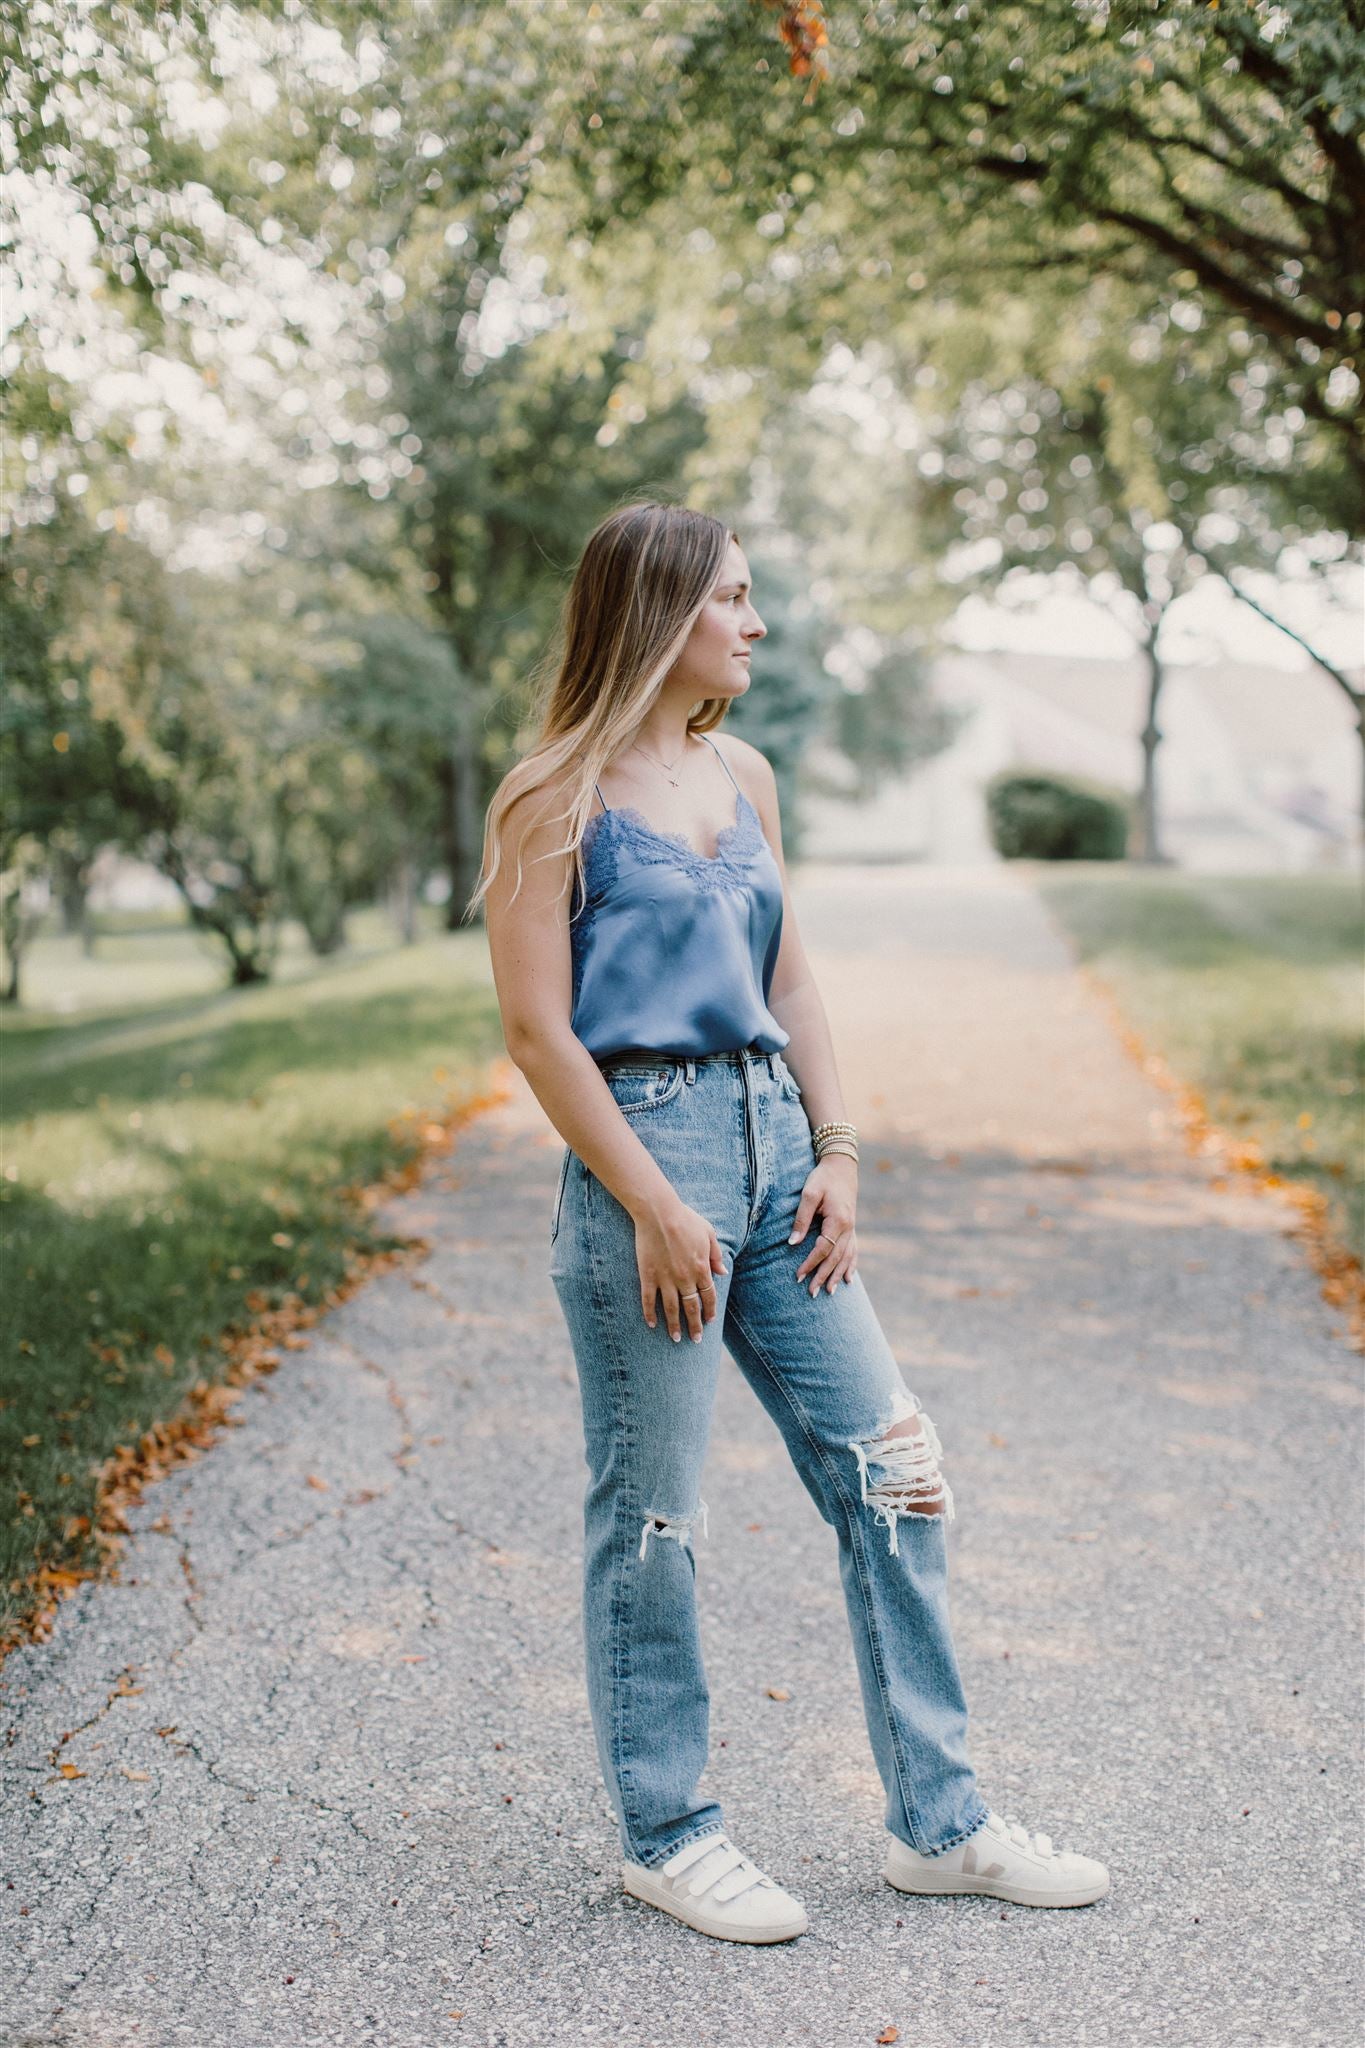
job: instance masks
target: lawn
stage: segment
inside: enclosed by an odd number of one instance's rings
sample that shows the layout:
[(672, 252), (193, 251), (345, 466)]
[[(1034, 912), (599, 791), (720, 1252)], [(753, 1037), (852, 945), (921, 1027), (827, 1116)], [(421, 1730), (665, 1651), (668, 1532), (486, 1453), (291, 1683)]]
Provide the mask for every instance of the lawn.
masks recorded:
[(25, 961), (24, 1005), (2, 1021), (5, 1285), (0, 1313), (0, 1464), (7, 1495), (0, 1521), (0, 1640), (24, 1606), (27, 1577), (38, 1561), (88, 1569), (98, 1554), (79, 1518), (90, 1515), (101, 1462), (174, 1413), (194, 1381), (221, 1381), (227, 1364), (219, 1337), (291, 1296), (320, 1302), (345, 1275), (348, 1253), (386, 1245), (351, 1194), (417, 1150), (418, 1111), (438, 1111), (482, 1093), (502, 1041), (483, 930), (426, 934), (404, 949), (377, 916), (356, 918), (348, 953), (323, 963), (295, 943), (269, 985), (227, 991), (220, 959), (184, 927), (154, 920), (101, 937), (90, 960), (67, 938), (41, 939)]
[(1258, 1145), (1269, 1170), (1325, 1193), (1332, 1230), (1359, 1256), (1365, 1240), (1365, 1040), (1362, 1036), (1362, 953), (1365, 925), (1361, 883), (1349, 874), (1233, 878), (1087, 864), (1084, 868), (1038, 870), (1037, 880), (1046, 901), (1076, 941), (1082, 960), (1113, 993), (1130, 1024), (1180, 1079), (1200, 1092), (1212, 1121), (1232, 1136)]

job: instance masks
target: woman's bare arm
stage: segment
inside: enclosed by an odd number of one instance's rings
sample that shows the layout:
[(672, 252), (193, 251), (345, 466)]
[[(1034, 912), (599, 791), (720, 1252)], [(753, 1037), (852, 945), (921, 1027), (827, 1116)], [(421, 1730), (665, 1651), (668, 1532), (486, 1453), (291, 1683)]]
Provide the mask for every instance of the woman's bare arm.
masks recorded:
[(772, 767), (763, 753), (735, 736), (725, 736), (729, 762), (758, 811), (782, 881), (784, 912), (781, 938), (768, 999), (768, 1009), (790, 1038), (783, 1055), (801, 1087), (803, 1103), (812, 1127), (824, 1121), (845, 1120), (846, 1115), (827, 1016), (798, 929), (784, 860), (777, 783)]
[[(801, 1087), (803, 1108), (813, 1129), (825, 1121), (845, 1121), (846, 1114), (827, 1017), (798, 930), (785, 867), (776, 780), (766, 756), (739, 739), (727, 736), (730, 763), (757, 809), (782, 880), (784, 908), (782, 933), (768, 998), (770, 1012), (790, 1036), (782, 1054)], [(858, 1265), (856, 1226), (858, 1162), (843, 1153), (830, 1153), (818, 1161), (808, 1177), (798, 1203), (790, 1242), (802, 1242), (818, 1217), (820, 1232), (795, 1271), (813, 1293), (850, 1281)]]

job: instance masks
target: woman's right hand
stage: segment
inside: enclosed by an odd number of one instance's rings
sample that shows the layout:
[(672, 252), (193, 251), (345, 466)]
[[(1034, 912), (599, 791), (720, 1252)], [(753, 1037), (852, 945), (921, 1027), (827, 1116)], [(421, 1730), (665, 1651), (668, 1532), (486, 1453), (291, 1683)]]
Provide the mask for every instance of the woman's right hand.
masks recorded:
[(664, 1214), (645, 1214), (636, 1219), (636, 1251), (644, 1318), (650, 1329), (656, 1328), (656, 1295), (662, 1298), (665, 1322), (674, 1341), (681, 1341), (681, 1324), (685, 1320), (692, 1340), (700, 1343), (703, 1324), (714, 1319), (717, 1312), (717, 1295), (712, 1276), (728, 1271), (715, 1231), (704, 1216), (680, 1200)]

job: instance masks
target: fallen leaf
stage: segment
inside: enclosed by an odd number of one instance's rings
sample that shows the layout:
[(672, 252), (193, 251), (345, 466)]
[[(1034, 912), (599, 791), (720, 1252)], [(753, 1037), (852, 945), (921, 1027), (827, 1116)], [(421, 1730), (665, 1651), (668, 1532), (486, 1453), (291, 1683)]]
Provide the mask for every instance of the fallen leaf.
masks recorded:
[(324, 1479), (314, 1474), (307, 1474), (306, 1479), (307, 1485), (313, 1489), (323, 1491), (330, 1490), (329, 1483)]
[(66, 1763), (58, 1767), (60, 1775), (67, 1779), (75, 1779), (82, 1778), (87, 1775), (73, 1764)]
[(898, 2028), (889, 2026), (875, 2038), (880, 2048), (882, 2044), (888, 2044), (895, 2043), (899, 2038)]
[(766, 1690), (767, 1696), (777, 1701), (788, 1701), (791, 1696), (789, 1691), (785, 1688), (769, 1686)]
[(120, 1767), (123, 1775), (132, 1782), (149, 1782), (151, 1774), (145, 1771), (135, 1770), (125, 1765)]

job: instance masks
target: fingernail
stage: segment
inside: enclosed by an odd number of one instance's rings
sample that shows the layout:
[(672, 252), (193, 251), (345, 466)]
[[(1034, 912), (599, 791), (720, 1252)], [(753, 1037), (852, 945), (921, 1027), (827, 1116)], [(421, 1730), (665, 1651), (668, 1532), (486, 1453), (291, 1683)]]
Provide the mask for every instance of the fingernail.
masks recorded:
[(702, 1336), (698, 1333), (692, 1335), (692, 1341), (698, 1344), (702, 1342)]
[(679, 1332), (672, 1333), (672, 1340), (676, 1343), (681, 1341), (681, 1333)]
[(788, 1240), (788, 1244), (794, 1244), (800, 1241), (799, 1233), (793, 1230)]

